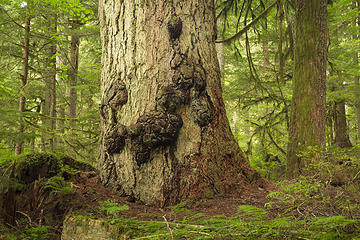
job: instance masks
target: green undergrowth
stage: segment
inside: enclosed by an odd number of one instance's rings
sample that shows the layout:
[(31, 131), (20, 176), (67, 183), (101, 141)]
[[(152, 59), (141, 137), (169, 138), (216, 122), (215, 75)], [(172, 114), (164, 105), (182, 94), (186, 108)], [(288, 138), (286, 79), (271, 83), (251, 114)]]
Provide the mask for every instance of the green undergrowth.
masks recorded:
[(75, 188), (71, 179), (73, 175), (86, 171), (91, 171), (96, 170), (90, 165), (76, 160), (62, 153), (38, 152), (19, 155), (18, 157), (8, 159), (0, 158), (0, 197), (13, 204), (17, 201), (15, 218), (16, 218), (15, 226), (1, 224), (3, 216), (5, 216), (5, 205), (0, 200), (0, 240), (4, 239), (9, 240), (22, 240), (29, 239), (33, 240), (58, 239), (59, 232), (54, 225), (60, 226), (61, 222), (60, 218), (62, 213), (66, 210), (65, 204), (75, 192)]
[[(227, 217), (223, 215), (210, 215), (203, 213), (193, 213), (186, 208), (186, 203), (183, 203), (169, 208), (170, 211), (163, 215), (159, 216), (152, 214), (139, 214), (139, 216), (131, 218), (116, 216), (114, 203), (110, 205), (108, 211), (102, 203), (101, 210), (109, 213), (106, 219), (108, 223), (116, 226), (119, 230), (119, 234), (127, 235), (132, 239), (235, 239), (317, 239), (321, 240), (332, 239), (360, 239), (359, 219), (350, 219), (343, 216), (321, 217), (311, 217), (300, 220), (290, 216), (279, 215), (276, 217), (270, 217), (270, 210), (255, 207), (248, 205), (240, 205), (236, 213), (233, 217)], [(145, 215), (155, 220), (150, 221), (138, 220)], [(127, 210), (128, 206), (119, 206), (118, 211)]]
[(28, 226), (24, 227), (20, 232), (18, 229), (10, 229), (4, 225), (0, 224), (0, 240), (44, 240), (53, 239), (57, 235), (53, 233), (52, 233), (49, 228), (48, 226)]

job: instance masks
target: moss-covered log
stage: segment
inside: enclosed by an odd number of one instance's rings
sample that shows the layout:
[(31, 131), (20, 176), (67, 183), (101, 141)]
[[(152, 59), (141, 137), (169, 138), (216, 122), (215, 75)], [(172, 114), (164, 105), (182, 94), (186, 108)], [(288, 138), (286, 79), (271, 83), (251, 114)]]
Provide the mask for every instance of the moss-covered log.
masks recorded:
[[(36, 152), (23, 155), (14, 161), (8, 161), (8, 164), (2, 164), (0, 171), (1, 180), (0, 187), (0, 219), (9, 224), (15, 224), (15, 217), (17, 209), (27, 209), (30, 211), (35, 211), (38, 204), (45, 204), (46, 200), (49, 196), (50, 189), (45, 189), (44, 187), (49, 179), (56, 176), (63, 181), (68, 178), (73, 174), (80, 171), (97, 171), (92, 166), (86, 163), (78, 161), (62, 153)], [(46, 217), (44, 217), (47, 221), (51, 221), (56, 218), (56, 212), (52, 213), (46, 213)], [(61, 206), (65, 209), (65, 203)], [(59, 210), (60, 212), (60, 206), (58, 206)]]

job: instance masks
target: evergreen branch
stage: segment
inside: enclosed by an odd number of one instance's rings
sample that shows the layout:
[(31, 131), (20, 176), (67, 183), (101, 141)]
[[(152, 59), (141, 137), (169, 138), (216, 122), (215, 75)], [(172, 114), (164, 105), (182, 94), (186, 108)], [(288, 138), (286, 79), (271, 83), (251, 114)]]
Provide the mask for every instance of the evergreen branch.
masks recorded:
[(13, 18), (12, 17), (8, 12), (7, 10), (3, 9), (2, 9), (8, 17), (10, 21), (14, 23), (15, 25), (23, 29), (25, 29), (24, 25), (23, 27), (22, 24), (19, 23)]
[(276, 5), (277, 1), (273, 1), (275, 2), (273, 3), (266, 9), (257, 17), (251, 22), (247, 25), (241, 30), (233, 36), (229, 38), (224, 40), (219, 40), (215, 42), (217, 43), (229, 43), (232, 41), (237, 39), (246, 32), (262, 18), (266, 16), (271, 9)]

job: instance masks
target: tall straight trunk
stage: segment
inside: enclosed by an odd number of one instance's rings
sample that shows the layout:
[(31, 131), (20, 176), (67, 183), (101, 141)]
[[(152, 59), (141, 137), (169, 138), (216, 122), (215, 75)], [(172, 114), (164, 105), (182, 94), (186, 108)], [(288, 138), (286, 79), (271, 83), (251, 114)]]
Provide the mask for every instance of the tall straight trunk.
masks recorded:
[(232, 134), (226, 114), (222, 97), (220, 72), (215, 47), (216, 30), (214, 1), (195, 0), (191, 1), (174, 0), (170, 1), (156, 0), (149, 1), (135, 0), (100, 0), (99, 9), (103, 55), (102, 60), (101, 89), (102, 94), (101, 113), (101, 133), (99, 153), (99, 165), (102, 183), (117, 188), (120, 194), (129, 196), (144, 203), (162, 206), (175, 203), (185, 199), (201, 198), (240, 192), (246, 188), (254, 188), (258, 176), (248, 165)]
[(283, 30), (283, 23), (284, 17), (283, 2), (280, 0), (278, 4), (279, 23), (279, 43), (278, 48), (279, 66), (279, 78), (281, 82), (283, 81), (284, 69), (284, 64), (283, 45), (284, 37)]
[[(61, 134), (60, 135), (56, 140), (56, 148), (61, 147), (63, 147), (64, 142), (62, 137), (65, 131), (66, 108), (67, 106), (64, 96), (66, 96), (66, 89), (65, 91), (60, 93), (63, 97), (59, 97), (57, 100), (56, 119), (56, 132)], [(61, 57), (57, 56), (56, 60), (56, 64), (57, 72), (61, 67), (62, 66), (66, 65), (65, 64)], [(61, 82), (62, 80), (59, 75), (58, 73), (56, 76), (56, 80), (57, 82)], [(57, 46), (57, 52), (61, 53), (60, 52), (61, 50), (59, 46)]]
[[(327, 36), (327, 0), (296, 0), (296, 6), (295, 41), (294, 58), (293, 91), (292, 106), (290, 120), (288, 155), (288, 170), (289, 176), (295, 176), (299, 175), (306, 164), (299, 154), (312, 146), (318, 147), (321, 151), (325, 145), (325, 116), (326, 72), (327, 46), (326, 48)], [(320, 157), (320, 154), (316, 154), (316, 158)]]
[(335, 140), (334, 139), (335, 132), (334, 134), (334, 107), (331, 105), (327, 105), (326, 120), (326, 124), (328, 128), (327, 134), (326, 137), (326, 141), (330, 146), (330, 144), (334, 144)]
[[(30, 44), (29, 46), (30, 38), (30, 24), (31, 20), (29, 15), (28, 14), (25, 18), (25, 26), (24, 39), (23, 58), (23, 62), (21, 76), (20, 95), (19, 106), (19, 110), (20, 114), (22, 114), (25, 110), (26, 99), (25, 97), (24, 90), (25, 85), (26, 87), (28, 76), (28, 70), (29, 54), (29, 50)], [(16, 144), (15, 149), (15, 155), (18, 155), (22, 153), (24, 148), (23, 145), (24, 145), (24, 141), (23, 140), (19, 140)], [(21, 115), (20, 117), (19, 122), (18, 131), (20, 134), (20, 138), (24, 130), (23, 119)]]
[(56, 61), (57, 45), (56, 40), (54, 40), (57, 33), (57, 15), (48, 15), (49, 19), (48, 30), (50, 34), (51, 38), (51, 42), (47, 51), (47, 60), (46, 62), (47, 66), (45, 82), (45, 98), (44, 102), (43, 113), (46, 118), (44, 122), (46, 124), (47, 132), (43, 139), (43, 149), (53, 151), (54, 149), (54, 132), (55, 128), (56, 108), (56, 92), (57, 70)]
[(345, 100), (341, 99), (342, 100), (336, 100), (334, 103), (334, 111), (333, 109), (334, 117), (334, 127), (335, 139), (334, 144), (335, 144), (342, 148), (349, 147), (353, 146), (352, 145), (349, 138), (347, 127), (346, 115), (345, 104)]
[[(55, 129), (56, 107), (56, 89), (57, 75), (56, 56), (55, 58), (57, 51), (57, 45), (55, 41), (54, 42), (50, 48), (50, 54), (52, 55), (51, 68), (51, 86), (50, 109), (50, 126), (51, 136), (49, 140), (50, 150), (54, 152), (54, 144), (55, 138), (54, 133), (53, 133)], [(57, 18), (55, 15), (53, 34), (56, 35), (57, 33)]]
[(77, 115), (77, 92), (76, 88), (77, 82), (78, 69), (79, 51), (80, 38), (76, 31), (79, 27), (79, 25), (75, 20), (72, 24), (72, 28), (73, 32), (71, 35), (71, 39), (70, 60), (70, 64), (68, 76), (69, 76), (69, 81), (68, 96), (69, 100), (68, 113), (68, 117), (71, 119), (75, 119)]
[[(354, 77), (354, 87), (355, 106), (357, 121), (357, 134), (358, 142), (360, 142), (360, 87), (359, 82), (360, 76), (358, 75)], [(359, 28), (360, 26), (360, 0), (354, 0), (353, 3), (354, 8), (357, 8), (359, 12), (359, 13), (358, 17), (355, 20), (355, 26), (356, 24)], [(359, 52), (357, 51), (355, 51), (354, 56), (354, 65), (358, 67), (356, 68), (359, 68)], [(359, 40), (360, 38), (360, 33), (358, 32), (353, 36), (354, 40)]]

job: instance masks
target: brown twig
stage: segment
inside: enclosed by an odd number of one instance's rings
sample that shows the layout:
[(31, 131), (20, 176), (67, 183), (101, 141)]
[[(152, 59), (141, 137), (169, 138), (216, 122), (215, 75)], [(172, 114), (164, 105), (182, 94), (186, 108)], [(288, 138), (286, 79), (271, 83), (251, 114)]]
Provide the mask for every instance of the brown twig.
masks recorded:
[(163, 217), (167, 226), (168, 229), (171, 235), (172, 240), (174, 239), (172, 229), (171, 229), (167, 220), (165, 216), (165, 214)]

